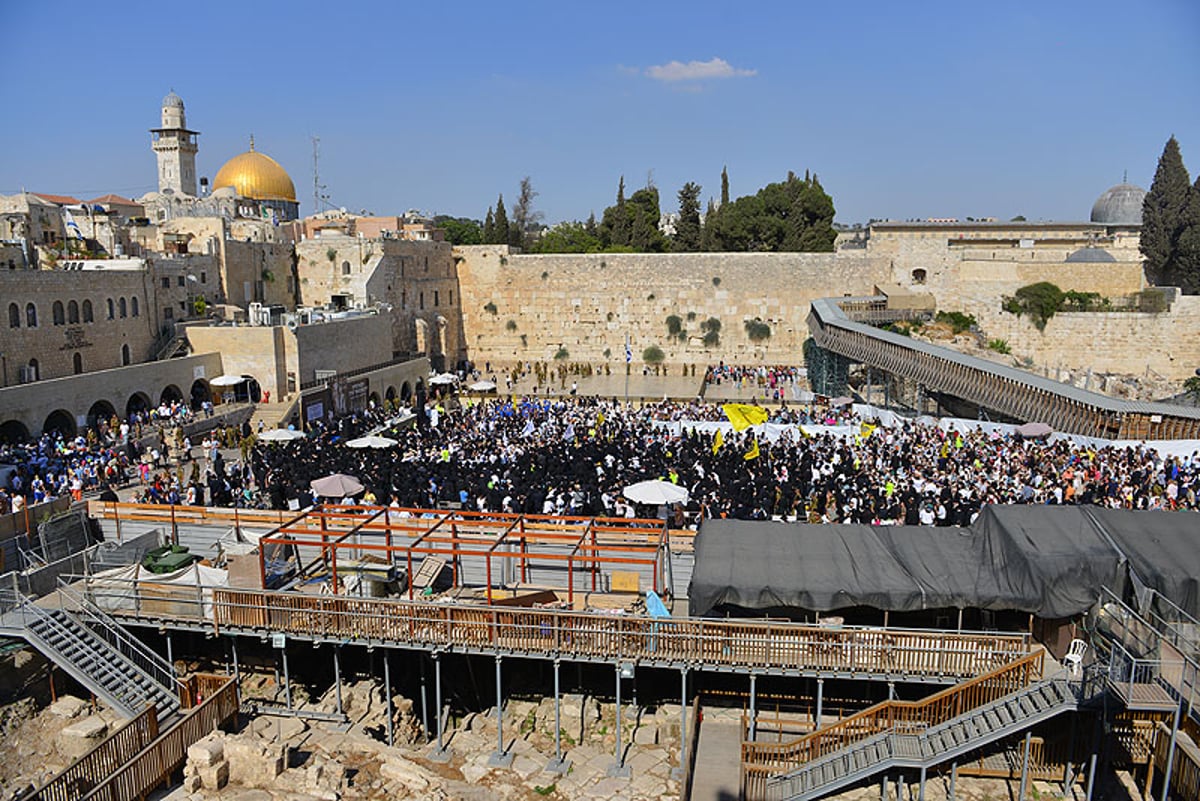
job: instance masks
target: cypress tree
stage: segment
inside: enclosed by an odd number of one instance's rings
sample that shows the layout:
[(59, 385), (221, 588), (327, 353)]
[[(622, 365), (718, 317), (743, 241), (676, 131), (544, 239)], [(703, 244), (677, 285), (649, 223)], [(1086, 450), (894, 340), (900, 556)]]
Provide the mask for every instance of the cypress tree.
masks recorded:
[(676, 224), (673, 245), (673, 249), (677, 251), (691, 252), (698, 251), (701, 246), (701, 231), (699, 197), (701, 187), (693, 182), (688, 182), (678, 192), (679, 210), (679, 218)]
[(1167, 142), (1160, 158), (1152, 185), (1144, 200), (1142, 228), (1140, 238), (1140, 250), (1146, 261), (1145, 269), (1150, 282), (1170, 285), (1177, 282), (1175, 261), (1177, 245), (1182, 229), (1184, 207), (1189, 199), (1190, 181), (1181, 156), (1177, 140), (1172, 135)]
[(488, 244), (494, 243), (494, 226), (493, 209), (489, 206), (485, 219), (482, 232), (482, 239), (483, 243)]
[(508, 244), (509, 240), (509, 225), (502, 195), (501, 193), (498, 198), (494, 219), (493, 230), (493, 244)]
[(1191, 188), (1181, 218), (1180, 232), (1178, 237), (1175, 256), (1175, 281), (1185, 294), (1200, 294), (1200, 174)]
[(730, 199), (728, 174), (727, 173), (727, 167), (723, 167), (721, 178), (721, 206), (728, 204)]

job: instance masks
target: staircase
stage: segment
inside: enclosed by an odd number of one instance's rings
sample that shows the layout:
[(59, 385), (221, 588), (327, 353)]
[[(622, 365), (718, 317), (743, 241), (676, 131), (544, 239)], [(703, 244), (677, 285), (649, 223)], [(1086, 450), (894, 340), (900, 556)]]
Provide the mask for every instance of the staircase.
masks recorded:
[(813, 761), (775, 780), (768, 785), (768, 797), (793, 801), (811, 801), (888, 769), (931, 767), (1027, 729), (1058, 714), (1079, 708), (1078, 685), (1061, 676), (1042, 680), (1001, 698), (922, 731), (906, 731), (908, 725), (877, 734)]
[(98, 608), (69, 590), (62, 588), (62, 608), (44, 608), (12, 590), (6, 590), (0, 604), (0, 634), (22, 638), (109, 705), (126, 716), (133, 717), (150, 705), (155, 706), (160, 723), (168, 721), (180, 711), (180, 690), (183, 686), (176, 678), (170, 665)]

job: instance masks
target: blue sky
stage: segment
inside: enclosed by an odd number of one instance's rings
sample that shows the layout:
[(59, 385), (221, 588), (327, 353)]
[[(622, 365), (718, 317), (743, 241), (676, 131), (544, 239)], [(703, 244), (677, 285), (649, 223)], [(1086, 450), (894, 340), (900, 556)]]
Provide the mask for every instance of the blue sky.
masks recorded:
[(201, 131), (198, 174), (211, 177), (226, 159), (246, 149), (249, 135), (292, 174), (304, 214), (312, 211), (312, 135), (321, 136), (321, 180), (335, 205), (383, 214), (413, 209), (481, 218), (502, 191), (510, 207), (521, 177), (530, 175), (547, 222), (583, 217), (612, 202), (620, 174), (632, 191), (652, 177), (669, 211), (683, 182), (697, 181), (705, 199), (718, 194), (721, 166), (728, 166), (733, 196), (750, 193), (791, 171), (816, 171), (837, 205), (839, 219), (972, 216), (1085, 219), (1096, 196), (1123, 176), (1147, 188), (1164, 142), (1173, 132), (1194, 175), (1200, 167), (1200, 3), (1195, 0), (950, 2), (703, 2), (317, 3), (223, 2), (152, 4), (129, 0), (119, 3), (1, 3), (8, 69), (0, 93), (7, 115), (0, 129), (0, 193), (39, 191), (91, 197), (111, 191), (135, 197), (154, 188), (155, 170), (147, 129), (157, 125), (159, 100), (172, 87), (186, 102), (189, 126)]

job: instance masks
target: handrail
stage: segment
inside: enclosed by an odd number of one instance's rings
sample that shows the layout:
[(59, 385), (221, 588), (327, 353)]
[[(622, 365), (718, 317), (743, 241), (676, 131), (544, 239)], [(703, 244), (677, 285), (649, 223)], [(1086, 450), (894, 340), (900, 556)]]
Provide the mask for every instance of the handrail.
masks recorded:
[(221, 677), (226, 679), (217, 690), (192, 709), (152, 742), (82, 797), (82, 801), (122, 801), (126, 799), (143, 798), (150, 791), (164, 783), (185, 760), (187, 749), (217, 728), (226, 724), (236, 716), (238, 708), (238, 692), (236, 679)]
[(1025, 687), (1042, 674), (1044, 651), (1039, 649), (1019, 659), (917, 701), (883, 701), (837, 722), (784, 743), (744, 742), (742, 746), (742, 764), (744, 783), (748, 772), (779, 774), (883, 732), (915, 733), (950, 720), (964, 713)]
[[(142, 642), (125, 631), (118, 622), (84, 596), (74, 591), (59, 578), (60, 609), (64, 597), (77, 605), (79, 610), (87, 619), (80, 619), (81, 623), (106, 642), (163, 688), (174, 693), (182, 704), (187, 698), (186, 686), (178, 678), (172, 665)], [(89, 625), (88, 620), (92, 621), (97, 625)]]

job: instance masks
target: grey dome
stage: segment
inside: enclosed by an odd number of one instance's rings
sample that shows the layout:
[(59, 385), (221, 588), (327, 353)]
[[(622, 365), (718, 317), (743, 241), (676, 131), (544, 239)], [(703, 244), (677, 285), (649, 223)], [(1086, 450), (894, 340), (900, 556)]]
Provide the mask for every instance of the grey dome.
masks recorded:
[(184, 108), (184, 104), (180, 96), (179, 96), (172, 90), (164, 98), (162, 102), (162, 108), (177, 108), (182, 109)]
[(1102, 248), (1092, 247), (1086, 247), (1075, 251), (1068, 255), (1065, 261), (1069, 263), (1084, 263), (1115, 262), (1116, 260), (1112, 254)]
[(1109, 189), (1098, 198), (1091, 211), (1091, 222), (1109, 225), (1138, 226), (1142, 225), (1142, 210), (1146, 191), (1137, 186), (1126, 183), (1121, 183)]

